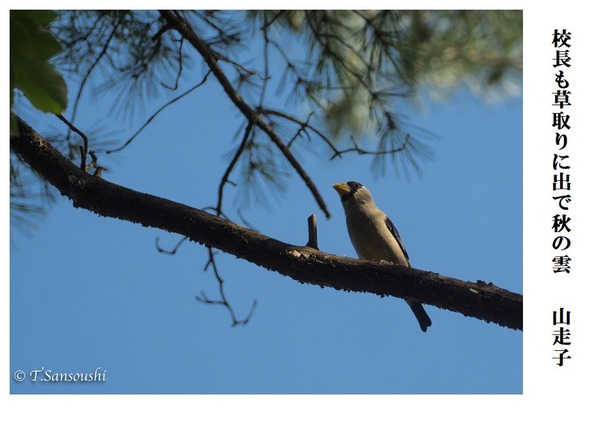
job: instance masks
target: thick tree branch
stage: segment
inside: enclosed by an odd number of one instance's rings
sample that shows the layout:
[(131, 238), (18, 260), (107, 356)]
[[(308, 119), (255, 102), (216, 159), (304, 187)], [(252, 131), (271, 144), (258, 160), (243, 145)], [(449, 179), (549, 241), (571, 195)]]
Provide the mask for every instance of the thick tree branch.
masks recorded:
[(171, 11), (160, 11), (163, 17), (172, 28), (177, 30), (194, 48), (203, 58), (219, 82), (230, 99), (248, 120), (262, 130), (279, 150), (305, 183), (311, 192), (317, 203), (328, 219), (331, 216), (325, 203), (318, 190), (302, 166), (293, 155), (290, 150), (276, 133), (271, 126), (264, 121), (258, 112), (248, 105), (238, 92), (234, 88), (227, 77), (225, 73), (218, 64), (219, 58), (203, 40), (196, 34), (187, 21)]
[(87, 209), (100, 215), (116, 218), (180, 234), (200, 244), (216, 248), (263, 267), (290, 277), (300, 282), (332, 287), (340, 290), (370, 293), (414, 300), (515, 329), (522, 329), (522, 296), (483, 282), (471, 283), (411, 268), (370, 262), (327, 254), (308, 247), (290, 245), (210, 214), (179, 203), (129, 189), (88, 174), (74, 165), (25, 123), (18, 119), (20, 136), (11, 139), (11, 148), (38, 173), (72, 201), (75, 207)]

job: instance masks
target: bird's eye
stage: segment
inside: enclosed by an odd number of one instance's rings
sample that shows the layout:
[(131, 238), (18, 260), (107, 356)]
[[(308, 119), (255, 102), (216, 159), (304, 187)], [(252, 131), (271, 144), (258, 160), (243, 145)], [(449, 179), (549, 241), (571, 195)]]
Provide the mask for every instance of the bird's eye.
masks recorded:
[(363, 186), (359, 183), (354, 181), (350, 181), (346, 184), (352, 189), (350, 190), (355, 191), (362, 187)]

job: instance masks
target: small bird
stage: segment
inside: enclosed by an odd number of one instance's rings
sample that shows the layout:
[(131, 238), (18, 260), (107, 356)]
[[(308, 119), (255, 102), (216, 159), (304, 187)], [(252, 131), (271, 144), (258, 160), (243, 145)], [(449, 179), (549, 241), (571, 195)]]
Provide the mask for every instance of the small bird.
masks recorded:
[[(346, 183), (337, 183), (332, 186), (340, 196), (342, 204), (344, 208), (349, 236), (359, 258), (373, 261), (390, 263), (410, 267), (409, 257), (397, 230), (387, 215), (377, 207), (369, 190), (358, 182), (350, 181)], [(415, 315), (423, 332), (432, 324), (430, 319), (421, 303), (407, 300), (408, 304)]]

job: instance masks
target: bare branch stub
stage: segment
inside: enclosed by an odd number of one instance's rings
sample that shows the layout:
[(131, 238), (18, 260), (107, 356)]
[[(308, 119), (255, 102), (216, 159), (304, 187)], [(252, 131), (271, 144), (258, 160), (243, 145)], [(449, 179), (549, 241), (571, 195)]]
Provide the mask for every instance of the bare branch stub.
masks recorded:
[(98, 158), (95, 151), (91, 150), (88, 152), (92, 159), (92, 162), (86, 166), (86, 171), (92, 168), (95, 168), (95, 171), (93, 172), (93, 176), (97, 177), (101, 177), (103, 172), (106, 170), (106, 167), (101, 166), (98, 162)]
[(317, 228), (316, 215), (312, 214), (308, 219), (308, 238), (307, 247), (313, 248), (318, 250), (318, 235)]

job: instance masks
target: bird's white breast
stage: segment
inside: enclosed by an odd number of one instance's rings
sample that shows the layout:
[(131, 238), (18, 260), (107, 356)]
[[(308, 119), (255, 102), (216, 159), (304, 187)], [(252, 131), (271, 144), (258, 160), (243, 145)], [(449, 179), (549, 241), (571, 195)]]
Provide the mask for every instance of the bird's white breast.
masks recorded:
[(408, 262), (405, 257), (398, 243), (388, 228), (385, 223), (386, 216), (383, 212), (376, 208), (372, 210), (359, 207), (349, 206), (346, 209), (346, 221), (349, 234), (352, 243), (360, 259), (376, 261), (384, 261), (401, 265), (408, 266)]

